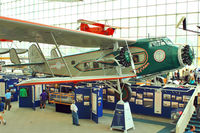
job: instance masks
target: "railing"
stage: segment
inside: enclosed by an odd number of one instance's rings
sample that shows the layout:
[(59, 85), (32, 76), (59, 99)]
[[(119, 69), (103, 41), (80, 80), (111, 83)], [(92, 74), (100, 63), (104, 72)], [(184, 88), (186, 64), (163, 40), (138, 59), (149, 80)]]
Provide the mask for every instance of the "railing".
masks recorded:
[(187, 126), (191, 118), (193, 113), (194, 113), (195, 107), (194, 108), (193, 103), (195, 96), (197, 96), (198, 91), (199, 93), (199, 86), (197, 86), (194, 92), (193, 93), (193, 94), (187, 104), (181, 116), (176, 125), (176, 133), (184, 133), (185, 129)]

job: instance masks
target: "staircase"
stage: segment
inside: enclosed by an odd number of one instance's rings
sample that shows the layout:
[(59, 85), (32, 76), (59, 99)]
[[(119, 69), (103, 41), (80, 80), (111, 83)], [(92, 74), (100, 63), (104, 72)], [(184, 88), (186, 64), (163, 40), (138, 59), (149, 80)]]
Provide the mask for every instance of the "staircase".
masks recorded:
[(190, 130), (190, 126), (193, 126), (194, 124), (195, 128), (195, 133), (200, 133), (200, 119), (199, 121), (196, 117), (196, 112), (194, 112), (190, 120), (188, 125), (187, 126), (185, 130), (186, 131)]

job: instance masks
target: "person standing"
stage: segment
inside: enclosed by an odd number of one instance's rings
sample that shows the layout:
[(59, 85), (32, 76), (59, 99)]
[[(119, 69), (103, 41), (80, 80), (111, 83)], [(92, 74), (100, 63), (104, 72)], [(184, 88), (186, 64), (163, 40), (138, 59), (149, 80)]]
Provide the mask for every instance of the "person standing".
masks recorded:
[(3, 113), (4, 115), (4, 102), (3, 104), (1, 97), (0, 99), (0, 118), (1, 122), (0, 123), (2, 122), (5, 126), (6, 124), (6, 122), (2, 115)]
[(178, 69), (177, 74), (177, 80), (180, 80), (180, 73)]
[(185, 75), (185, 71), (183, 69), (182, 72), (181, 79), (184, 84)]
[(77, 113), (78, 109), (76, 105), (75, 104), (75, 100), (73, 100), (71, 106), (70, 105), (70, 109), (72, 112), (72, 117), (73, 125), (80, 126), (79, 121), (78, 114)]
[(189, 79), (190, 73), (188, 69), (186, 69), (185, 74), (185, 82), (188, 83), (189, 81)]
[(40, 109), (42, 109), (43, 107), (43, 110), (46, 106), (47, 94), (44, 89), (43, 91), (40, 95)]
[(48, 104), (50, 104), (49, 100), (50, 96), (49, 91), (50, 93), (49, 87), (47, 87), (46, 90), (47, 96), (47, 100)]
[(10, 111), (11, 106), (10, 102), (11, 104), (11, 93), (9, 89), (6, 90), (5, 99), (5, 110), (7, 110), (7, 105), (8, 107), (8, 111)]
[(196, 116), (198, 120), (200, 117), (200, 109), (199, 111), (200, 107), (200, 92), (198, 92), (198, 96), (195, 96), (195, 98), (193, 104), (195, 106), (196, 112), (197, 115)]
[(197, 75), (196, 80), (198, 83), (199, 85), (200, 81), (200, 69), (197, 69), (196, 72)]

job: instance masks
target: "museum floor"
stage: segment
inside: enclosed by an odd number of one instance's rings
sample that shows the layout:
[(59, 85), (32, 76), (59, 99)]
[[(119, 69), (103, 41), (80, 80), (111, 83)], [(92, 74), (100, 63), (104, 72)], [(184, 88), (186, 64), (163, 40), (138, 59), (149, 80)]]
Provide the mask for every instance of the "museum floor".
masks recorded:
[[(111, 131), (110, 129), (110, 125), (112, 120), (112, 115), (113, 111), (108, 110), (104, 110), (104, 115), (103, 117), (99, 119), (99, 124), (94, 123), (92, 120), (88, 120), (82, 119), (80, 121), (81, 126), (78, 127), (71, 124), (71, 114), (59, 113), (55, 112), (55, 110), (54, 106), (49, 106), (49, 104), (45, 110), (37, 108), (36, 111), (33, 110), (29, 108), (19, 108), (18, 106), (18, 102), (14, 102), (13, 104), (12, 102), (12, 107), (11, 111), (6, 111), (4, 115), (4, 116), (7, 121), (7, 125), (0, 125), (0, 133), (122, 133), (119, 131), (115, 130)], [(146, 116), (133, 114), (134, 123), (136, 128), (135, 130), (132, 129), (128, 130), (128, 133), (170, 133), (170, 130), (174, 128), (176, 126), (171, 124), (170, 125), (171, 121), (170, 119), (166, 119), (155, 117)]]

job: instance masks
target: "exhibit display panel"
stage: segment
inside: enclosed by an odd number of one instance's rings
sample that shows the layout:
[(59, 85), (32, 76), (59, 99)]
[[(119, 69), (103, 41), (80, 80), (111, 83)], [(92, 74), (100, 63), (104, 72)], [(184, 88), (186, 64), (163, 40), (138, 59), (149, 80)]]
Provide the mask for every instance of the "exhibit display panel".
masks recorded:
[(12, 93), (11, 102), (18, 101), (18, 98), (19, 92), (16, 85), (18, 83), (18, 79), (15, 79), (14, 77), (14, 79), (10, 77), (10, 78), (4, 76), (3, 75), (4, 79), (0, 79), (0, 96), (4, 102), (5, 99), (3, 98), (5, 97), (6, 89), (10, 89), (11, 95)]
[[(158, 116), (167, 118), (171, 118), (171, 113), (175, 110), (179, 109), (183, 110), (194, 91), (194, 89), (190, 88), (164, 88), (157, 86), (147, 86), (131, 85), (132, 91), (132, 96), (129, 102), (131, 110), (132, 113), (145, 114), (145, 115)], [(114, 108), (117, 102), (117, 100), (114, 95), (114, 94), (110, 89), (110, 88), (105, 86), (103, 89), (103, 108), (105, 109), (109, 109), (113, 110), (116, 108)]]

